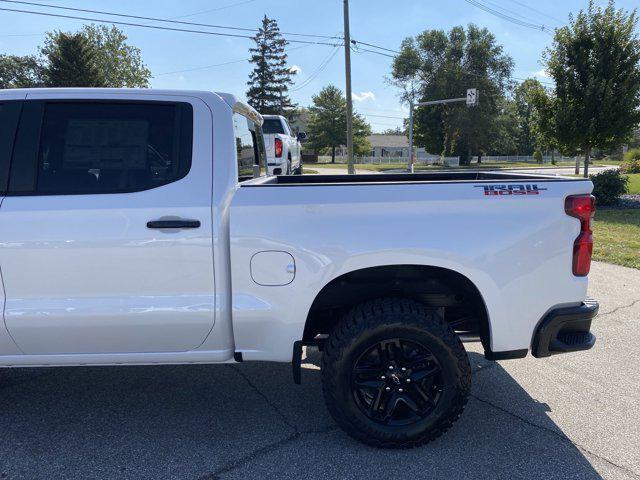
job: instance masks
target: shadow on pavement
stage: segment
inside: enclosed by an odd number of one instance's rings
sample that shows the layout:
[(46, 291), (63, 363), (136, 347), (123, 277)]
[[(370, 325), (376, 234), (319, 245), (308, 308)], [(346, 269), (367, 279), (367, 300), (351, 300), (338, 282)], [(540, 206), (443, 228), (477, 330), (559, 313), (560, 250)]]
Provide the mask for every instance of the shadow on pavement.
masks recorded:
[[(488, 362), (479, 354), (469, 353), (474, 373), (473, 392), (463, 416), (446, 435), (422, 448), (401, 451), (377, 450), (357, 443), (338, 430), (325, 409), (320, 386), (319, 354), (310, 351), (301, 386), (293, 385), (289, 365), (266, 363), (214, 366), (91, 367), (0, 371), (0, 480), (60, 478), (117, 479), (317, 478), (575, 478), (601, 478), (584, 455), (564, 435), (558, 426), (549, 419), (547, 406), (530, 397), (499, 364)], [(516, 407), (528, 409), (526, 419), (503, 407), (505, 398)]]

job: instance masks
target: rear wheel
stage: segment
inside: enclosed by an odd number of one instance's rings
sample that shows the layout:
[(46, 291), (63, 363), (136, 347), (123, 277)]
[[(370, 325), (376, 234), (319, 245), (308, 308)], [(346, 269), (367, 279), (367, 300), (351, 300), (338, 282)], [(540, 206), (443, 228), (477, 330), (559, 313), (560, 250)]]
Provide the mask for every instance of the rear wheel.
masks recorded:
[(335, 420), (350, 436), (370, 445), (388, 448), (405, 448), (418, 446), (439, 437), (459, 418), (465, 406), (471, 385), (470, 365), (465, 351), (458, 337), (444, 321), (438, 310), (429, 309), (416, 302), (400, 299), (381, 299), (365, 303), (352, 309), (332, 331), (325, 345), (322, 364), (323, 391), (328, 409)]

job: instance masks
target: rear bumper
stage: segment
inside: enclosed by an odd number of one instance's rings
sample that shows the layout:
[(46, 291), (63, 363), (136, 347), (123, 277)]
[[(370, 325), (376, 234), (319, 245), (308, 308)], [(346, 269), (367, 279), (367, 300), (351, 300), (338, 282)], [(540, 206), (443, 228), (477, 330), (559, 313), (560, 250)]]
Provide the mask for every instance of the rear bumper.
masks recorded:
[(592, 319), (597, 315), (599, 307), (598, 301), (592, 299), (588, 299), (580, 305), (573, 307), (562, 307), (551, 310), (543, 319), (538, 326), (534, 335), (532, 346), (532, 356), (539, 358), (557, 354), (587, 350), (594, 346), (596, 338), (590, 331)]
[(285, 174), (286, 166), (286, 158), (280, 157), (267, 157), (267, 173), (270, 175), (280, 175)]

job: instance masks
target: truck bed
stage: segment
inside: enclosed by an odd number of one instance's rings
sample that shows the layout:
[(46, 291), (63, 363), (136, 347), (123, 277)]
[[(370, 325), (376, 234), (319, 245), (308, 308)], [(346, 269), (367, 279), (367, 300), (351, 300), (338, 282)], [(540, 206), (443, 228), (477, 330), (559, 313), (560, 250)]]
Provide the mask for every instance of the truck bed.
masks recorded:
[(285, 175), (266, 177), (242, 183), (241, 186), (276, 185), (298, 185), (355, 184), (385, 184), (406, 183), (410, 184), (421, 183), (446, 183), (469, 182), (511, 182), (515, 181), (532, 182), (553, 182), (582, 181), (586, 179), (575, 177), (567, 177), (551, 175), (509, 172), (483, 171), (446, 171), (415, 173), (411, 174), (407, 173), (370, 174), (348, 175), (344, 174), (336, 175)]

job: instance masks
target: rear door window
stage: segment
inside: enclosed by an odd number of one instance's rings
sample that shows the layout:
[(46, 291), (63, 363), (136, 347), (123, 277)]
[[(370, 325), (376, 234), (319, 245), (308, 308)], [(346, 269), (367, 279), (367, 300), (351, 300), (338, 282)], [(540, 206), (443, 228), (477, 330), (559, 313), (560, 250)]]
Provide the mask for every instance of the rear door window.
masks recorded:
[(193, 108), (187, 103), (168, 104), (157, 102), (130, 103), (126, 102), (45, 102), (39, 114), (42, 118), (34, 171), (29, 158), (14, 158), (14, 163), (25, 162), (12, 169), (10, 190), (15, 193), (56, 194), (83, 194), (116, 193), (143, 191), (176, 181), (188, 174), (191, 164)]

